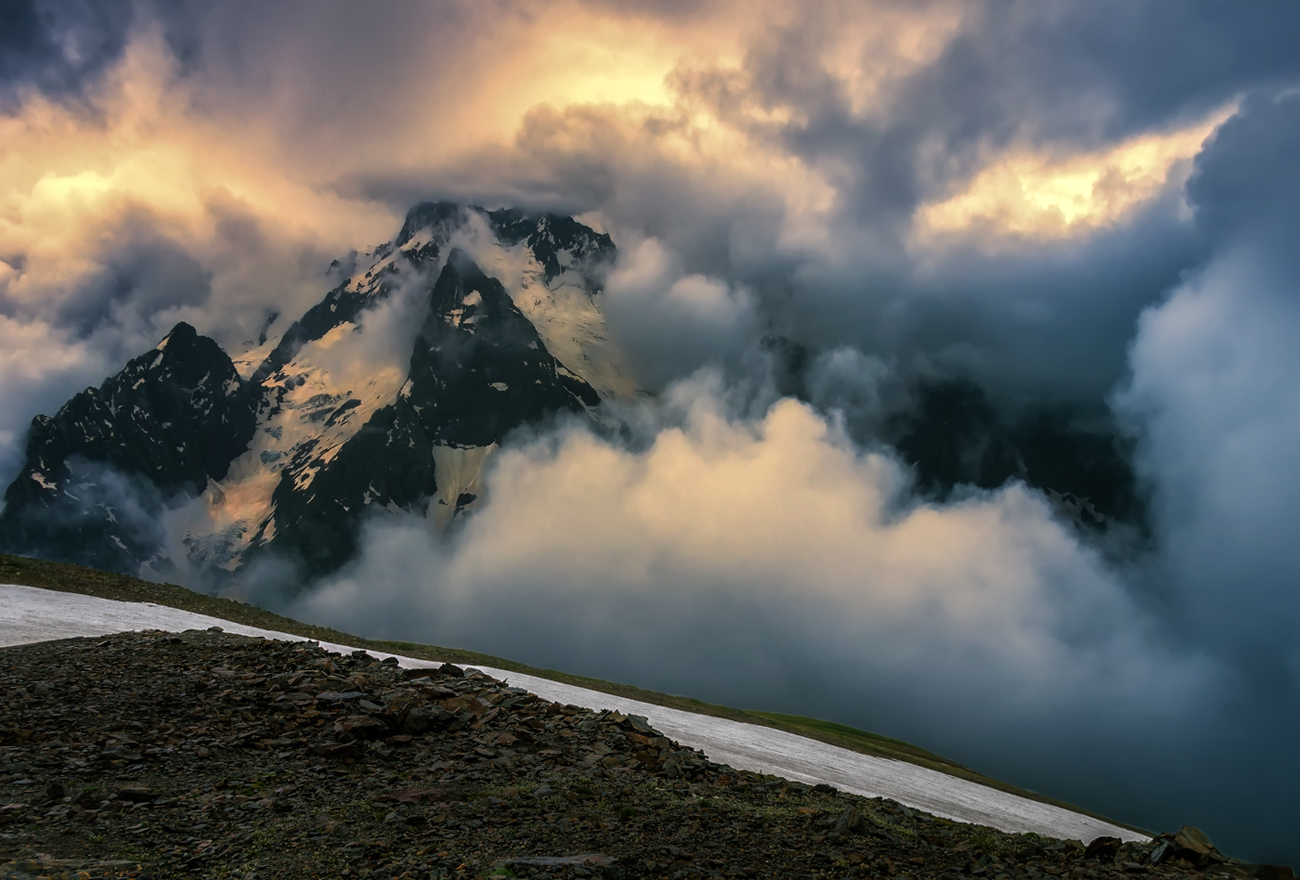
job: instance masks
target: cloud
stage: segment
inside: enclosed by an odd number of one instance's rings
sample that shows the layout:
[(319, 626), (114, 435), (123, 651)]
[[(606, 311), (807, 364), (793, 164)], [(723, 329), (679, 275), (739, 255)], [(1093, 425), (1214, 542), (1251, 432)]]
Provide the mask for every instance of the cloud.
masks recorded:
[[(1293, 342), (1300, 327), (1300, 305), (1295, 275), (1278, 277), (1265, 258), (1245, 247), (1225, 253), (1163, 304), (1143, 315), (1132, 356), (1134, 375), (1119, 402), (1141, 425), (1145, 442), (1141, 462), (1155, 484), (1165, 562), (1170, 580), (1176, 586), (1182, 625), (1196, 627), (1202, 640), (1217, 634), (1236, 650), (1272, 660), (1271, 678), (1285, 671), (1288, 634), (1300, 623), (1300, 605), (1294, 586), (1300, 573), (1300, 556), (1289, 537), (1290, 509), (1300, 489), (1300, 471), (1293, 462), (1294, 441), (1300, 436), (1300, 396), (1291, 380), (1300, 364)], [(1300, 694), (1300, 678), (1287, 688)]]
[(1215, 241), (1204, 266), (1141, 315), (1130, 354), (1131, 375), (1114, 400), (1140, 440), (1137, 464), (1152, 488), (1158, 551), (1137, 580), (1147, 591), (1149, 607), (1162, 618), (1170, 639), (1211, 649), (1232, 672), (1233, 696), (1195, 724), (1222, 737), (1225, 749), (1256, 755), (1229, 754), (1215, 762), (1225, 789), (1272, 806), (1249, 817), (1224, 817), (1219, 821), (1235, 836), (1270, 835), (1277, 858), (1296, 860), (1287, 844), (1285, 796), (1269, 780), (1273, 774), (1295, 776), (1294, 752), (1287, 743), (1300, 718), (1300, 671), (1293, 635), (1300, 618), (1300, 561), (1289, 525), (1300, 478), (1293, 452), (1300, 433), (1300, 397), (1292, 382), (1300, 363), (1293, 341), (1300, 330), (1300, 267), (1286, 242), (1295, 232), (1297, 181), (1289, 148), (1300, 128), (1300, 103), (1292, 96), (1261, 95), (1250, 100), (1198, 158), (1188, 193), (1200, 223)]
[[(995, 690), (1016, 693), (1025, 713), (1049, 716), (1061, 709), (1062, 677), (1100, 687), (1105, 669), (1107, 690), (1139, 692), (1159, 673), (1123, 646), (1141, 630), (1140, 615), (1102, 564), (1054, 520), (1044, 499), (1016, 485), (939, 508), (910, 503), (907, 472), (888, 455), (859, 452), (841, 431), (803, 404), (783, 399), (757, 421), (733, 416), (716, 373), (671, 390), (670, 423), (660, 425), (643, 451), (625, 449), (576, 427), (502, 452), (490, 478), (491, 501), (456, 537), (441, 545), (422, 524), (375, 532), (374, 549), (358, 570), (303, 601), (314, 616), (369, 614), (373, 627), (452, 636), (533, 653), (536, 660), (589, 666), (609, 663), (609, 647), (626, 636), (626, 620), (638, 619), (638, 645), (613, 662), (627, 675), (658, 667), (657, 679), (680, 687), (693, 683), (719, 693), (738, 684), (756, 698), (767, 673), (746, 672), (755, 650), (809, 655), (812, 641), (821, 642), (826, 673), (846, 657), (870, 657), (904, 677), (890, 688), (955, 677), (944, 689), (974, 715)], [(411, 556), (380, 551), (395, 541), (441, 559), (414, 582), (375, 574), (389, 560)], [(372, 585), (393, 585), (385, 600), (427, 611), (415, 617), (385, 606)], [(1099, 633), (1096, 620), (1131, 620), (1110, 634)], [(528, 633), (528, 619), (546, 622), (546, 635)]]
[(992, 226), (991, 245), (997, 246), (999, 236), (1053, 238), (1071, 234), (1076, 227), (1114, 225), (1136, 206), (1148, 202), (1169, 186), (1180, 192), (1191, 167), (1190, 161), (1216, 127), (1236, 111), (1235, 105), (1214, 112), (1207, 120), (1166, 134), (1143, 134), (1098, 153), (1067, 156), (1002, 155), (996, 164), (979, 172), (967, 190), (941, 203), (925, 206), (918, 217), (928, 233), (958, 230), (967, 233)]
[(7, 4), (0, 13), (0, 108), (6, 109), (27, 92), (38, 89), (43, 92), (77, 96), (82, 86), (118, 58), (128, 38), (132, 19), (130, 4), (124, 0), (108, 0), (104, 2), (44, 2), (39, 0), (20, 0)]
[(1150, 759), (1159, 739), (1215, 694), (1222, 674), (1214, 659), (1160, 643), (1156, 625), (1118, 577), (1054, 515), (1044, 497), (1018, 484), (937, 506), (912, 502), (908, 473), (891, 455), (858, 450), (834, 422), (787, 398), (756, 418), (738, 413), (718, 374), (706, 373), (671, 389), (644, 446), (624, 447), (576, 427), (502, 450), (489, 479), (489, 501), (456, 536), (438, 537), (420, 520), (375, 522), (359, 563), (289, 608), (292, 614), (389, 636), (463, 646), (529, 662), (747, 706), (827, 716), (907, 737), (982, 765), (1008, 766), (1004, 753), (1013, 742), (1020, 781), (1050, 780), (1089, 800), (1102, 794), (1072, 762), (1118, 746)]
[(1200, 219), (1223, 237), (1207, 266), (1142, 315), (1131, 354), (1132, 379), (1117, 398), (1119, 406), (1135, 423), (1144, 443), (1140, 461), (1156, 489), (1164, 582), (1177, 597), (1180, 625), (1195, 629), (1201, 639), (1219, 638), (1251, 668), (1253, 681), (1279, 690), (1293, 706), (1300, 692), (1288, 635), (1300, 620), (1300, 556), (1289, 536), (1289, 509), (1300, 487), (1300, 470), (1292, 456), (1300, 430), (1300, 394), (1292, 380), (1300, 366), (1294, 340), (1300, 329), (1300, 266), (1290, 249), (1275, 247), (1294, 233), (1300, 184), (1287, 148), (1300, 130), (1300, 99), (1255, 100), (1243, 116), (1226, 126), (1199, 164), (1191, 191)]
[(679, 264), (658, 240), (648, 239), (625, 250), (605, 286), (603, 308), (618, 339), (641, 378), (650, 388), (660, 388), (671, 379), (691, 372), (706, 364), (735, 360), (754, 343), (759, 334), (760, 322), (752, 295), (743, 287), (730, 285), (723, 279), (697, 274), (684, 274)]
[(55, 408), (84, 387), (83, 377), (96, 375), (119, 367), (109, 364), (88, 346), (65, 331), (44, 322), (19, 321), (0, 314), (0, 471), (11, 479), (19, 467), (27, 429), (34, 414)]

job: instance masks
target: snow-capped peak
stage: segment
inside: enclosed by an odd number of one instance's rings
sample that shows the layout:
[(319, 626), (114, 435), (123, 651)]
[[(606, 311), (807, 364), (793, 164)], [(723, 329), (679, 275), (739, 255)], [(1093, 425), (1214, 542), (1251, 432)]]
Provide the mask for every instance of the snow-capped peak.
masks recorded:
[(361, 513), (372, 508), (426, 513), (432, 527), (443, 528), (471, 512), (483, 494), (486, 463), (509, 431), (559, 412), (587, 413), (605, 398), (639, 394), (607, 332), (599, 307), (601, 278), (615, 250), (611, 239), (566, 216), (432, 202), (413, 206), (395, 239), (331, 264), (331, 289), (276, 339), (266, 332), (279, 316), (270, 313), (257, 343), (232, 358), (187, 324), (179, 324), (160, 343), (98, 389), (87, 389), (52, 418), (35, 420), (25, 469), (6, 494), (4, 535), (22, 540), (14, 549), (137, 572), (142, 564), (161, 574), (167, 564), (233, 571), (271, 547), (313, 572), (328, 571), (346, 562), (355, 548)]

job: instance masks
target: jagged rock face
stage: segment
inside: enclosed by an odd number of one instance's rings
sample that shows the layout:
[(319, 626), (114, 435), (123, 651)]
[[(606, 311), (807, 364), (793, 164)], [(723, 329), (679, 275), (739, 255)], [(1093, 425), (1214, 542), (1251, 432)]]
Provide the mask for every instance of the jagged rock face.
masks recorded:
[(1147, 527), (1146, 505), (1132, 463), (1131, 443), (1105, 412), (1086, 421), (1081, 414), (1067, 408), (1031, 410), (1009, 419), (993, 407), (983, 390), (971, 382), (951, 381), (924, 385), (914, 390), (918, 407), (892, 424), (894, 446), (916, 472), (918, 490), (931, 498), (946, 499), (957, 485), (993, 489), (1017, 479), (1045, 492), (1060, 517), (1097, 532), (1116, 527), (1132, 529), (1139, 538)]
[(158, 536), (145, 527), (167, 497), (199, 494), (210, 479), (224, 479), (232, 461), (246, 449), (256, 425), (257, 390), (238, 375), (231, 360), (213, 340), (198, 335), (191, 326), (182, 322), (153, 350), (132, 360), (119, 374), (76, 395), (52, 417), (36, 416), (29, 434), (25, 467), (6, 492), (0, 532), (7, 546), (124, 568), (124, 560), (155, 551)]
[[(25, 469), (9, 488), (0, 522), (0, 548), (138, 574), (142, 566), (166, 572), (160, 513), (187, 504), (186, 562), (201, 568), (235, 571), (266, 552), (286, 553), (312, 575), (337, 569), (355, 555), (362, 515), (378, 509), (428, 514), (440, 528), (471, 508), (483, 490), (479, 471), (508, 432), (562, 413), (583, 413), (610, 395), (635, 393), (605, 332), (597, 301), (603, 266), (615, 255), (612, 240), (567, 217), (479, 209), (444, 202), (416, 205), (395, 240), (330, 267), (349, 276), (279, 336), (232, 357), (183, 323), (155, 350), (130, 362), (121, 373), (72, 399), (53, 419), (38, 417), (33, 424)], [(415, 303), (420, 329), (411, 346), (377, 362), (352, 353), (369, 344), (367, 318), (399, 301)], [(117, 516), (114, 507), (130, 486), (134, 516)], [(489, 272), (470, 251), (493, 265)]]
[(562, 274), (570, 265), (611, 259), (616, 251), (613, 242), (608, 235), (597, 234), (572, 218), (554, 215), (531, 216), (515, 209), (505, 209), (487, 214), (494, 229), (501, 241), (511, 244), (525, 243), (544, 270), (547, 281), (552, 281)]
[(453, 250), (433, 290), (426, 321), (415, 343), (407, 383), (400, 394), (408, 399), (428, 437), (447, 445), (473, 447), (490, 445), (517, 425), (539, 421), (551, 413), (567, 410), (576, 412), (599, 403), (599, 397), (587, 383), (569, 372), (548, 352), (536, 329), (520, 312), (499, 281), (488, 277), (463, 251)]
[[(453, 248), (431, 292), (426, 320), (414, 344), (406, 380), (394, 403), (380, 408), (313, 477), (310, 493), (300, 490), (287, 472), (273, 494), (278, 552), (292, 552), (312, 570), (331, 570), (342, 564), (357, 551), (353, 512), (377, 503), (386, 508), (425, 511), (430, 501), (450, 505), (449, 516), (465, 510), (476, 500), (476, 494), (454, 491), (450, 498), (434, 499), (439, 489), (456, 481), (448, 466), (437, 474), (437, 448), (456, 450), (490, 448), (517, 426), (538, 422), (558, 412), (577, 412), (600, 403), (596, 392), (548, 353), (535, 328), (516, 307), (500, 282), (487, 276), (464, 252)], [(309, 462), (312, 453), (305, 451), (298, 464)]]
[(373, 505), (405, 511), (424, 511), (438, 488), (432, 444), (408, 402), (400, 401), (381, 408), (341, 447), (336, 458), (316, 476), (309, 493), (297, 491), (291, 479), (284, 479), (276, 486), (272, 498), (276, 531), (273, 542), (264, 538), (254, 549), (272, 548), (296, 560), (309, 572), (335, 571), (355, 555), (358, 543), (357, 514)]

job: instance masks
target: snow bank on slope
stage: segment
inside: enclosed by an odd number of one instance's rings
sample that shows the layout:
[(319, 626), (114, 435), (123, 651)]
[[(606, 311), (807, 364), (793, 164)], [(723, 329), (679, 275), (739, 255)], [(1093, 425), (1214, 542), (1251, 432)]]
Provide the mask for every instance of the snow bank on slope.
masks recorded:
[[(1034, 832), (1058, 838), (1074, 838), (1087, 841), (1104, 834), (1130, 840), (1145, 840), (1145, 836), (1100, 820), (902, 762), (868, 756), (773, 729), (679, 711), (486, 666), (482, 671), (550, 700), (641, 715), (664, 734), (688, 746), (702, 750), (715, 762), (813, 784), (823, 782), (855, 794), (886, 797), (939, 816), (991, 826), (1007, 832)], [(14, 585), (0, 585), (0, 647), (73, 637), (91, 637), (132, 630), (155, 629), (174, 631), (220, 626), (227, 632), (266, 638), (304, 640), (298, 636), (261, 629), (149, 603), (130, 603)], [(397, 655), (403, 666), (414, 667), (438, 665)], [(322, 642), (327, 650), (350, 652), (352, 647)]]

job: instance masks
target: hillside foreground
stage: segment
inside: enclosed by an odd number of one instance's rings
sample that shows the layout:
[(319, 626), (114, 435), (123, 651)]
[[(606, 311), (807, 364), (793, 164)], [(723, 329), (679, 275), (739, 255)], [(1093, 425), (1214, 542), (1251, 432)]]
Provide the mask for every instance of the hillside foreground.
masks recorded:
[(332, 652), (320, 644), (251, 638), (213, 628), (176, 633), (153, 631), (15, 645), (0, 652), (0, 877), (436, 877), (525, 876), (692, 877), (1107, 877), (1121, 875), (1291, 878), (1287, 867), (1249, 865), (1224, 857), (1192, 827), (1151, 839), (1129, 832), (1069, 841), (1038, 833), (1012, 833), (903, 806), (896, 801), (724, 766), (626, 711), (589, 709), (540, 697), (527, 686), (542, 680), (512, 674), (513, 685), (475, 669), (426, 662), (408, 669), (366, 651)]

